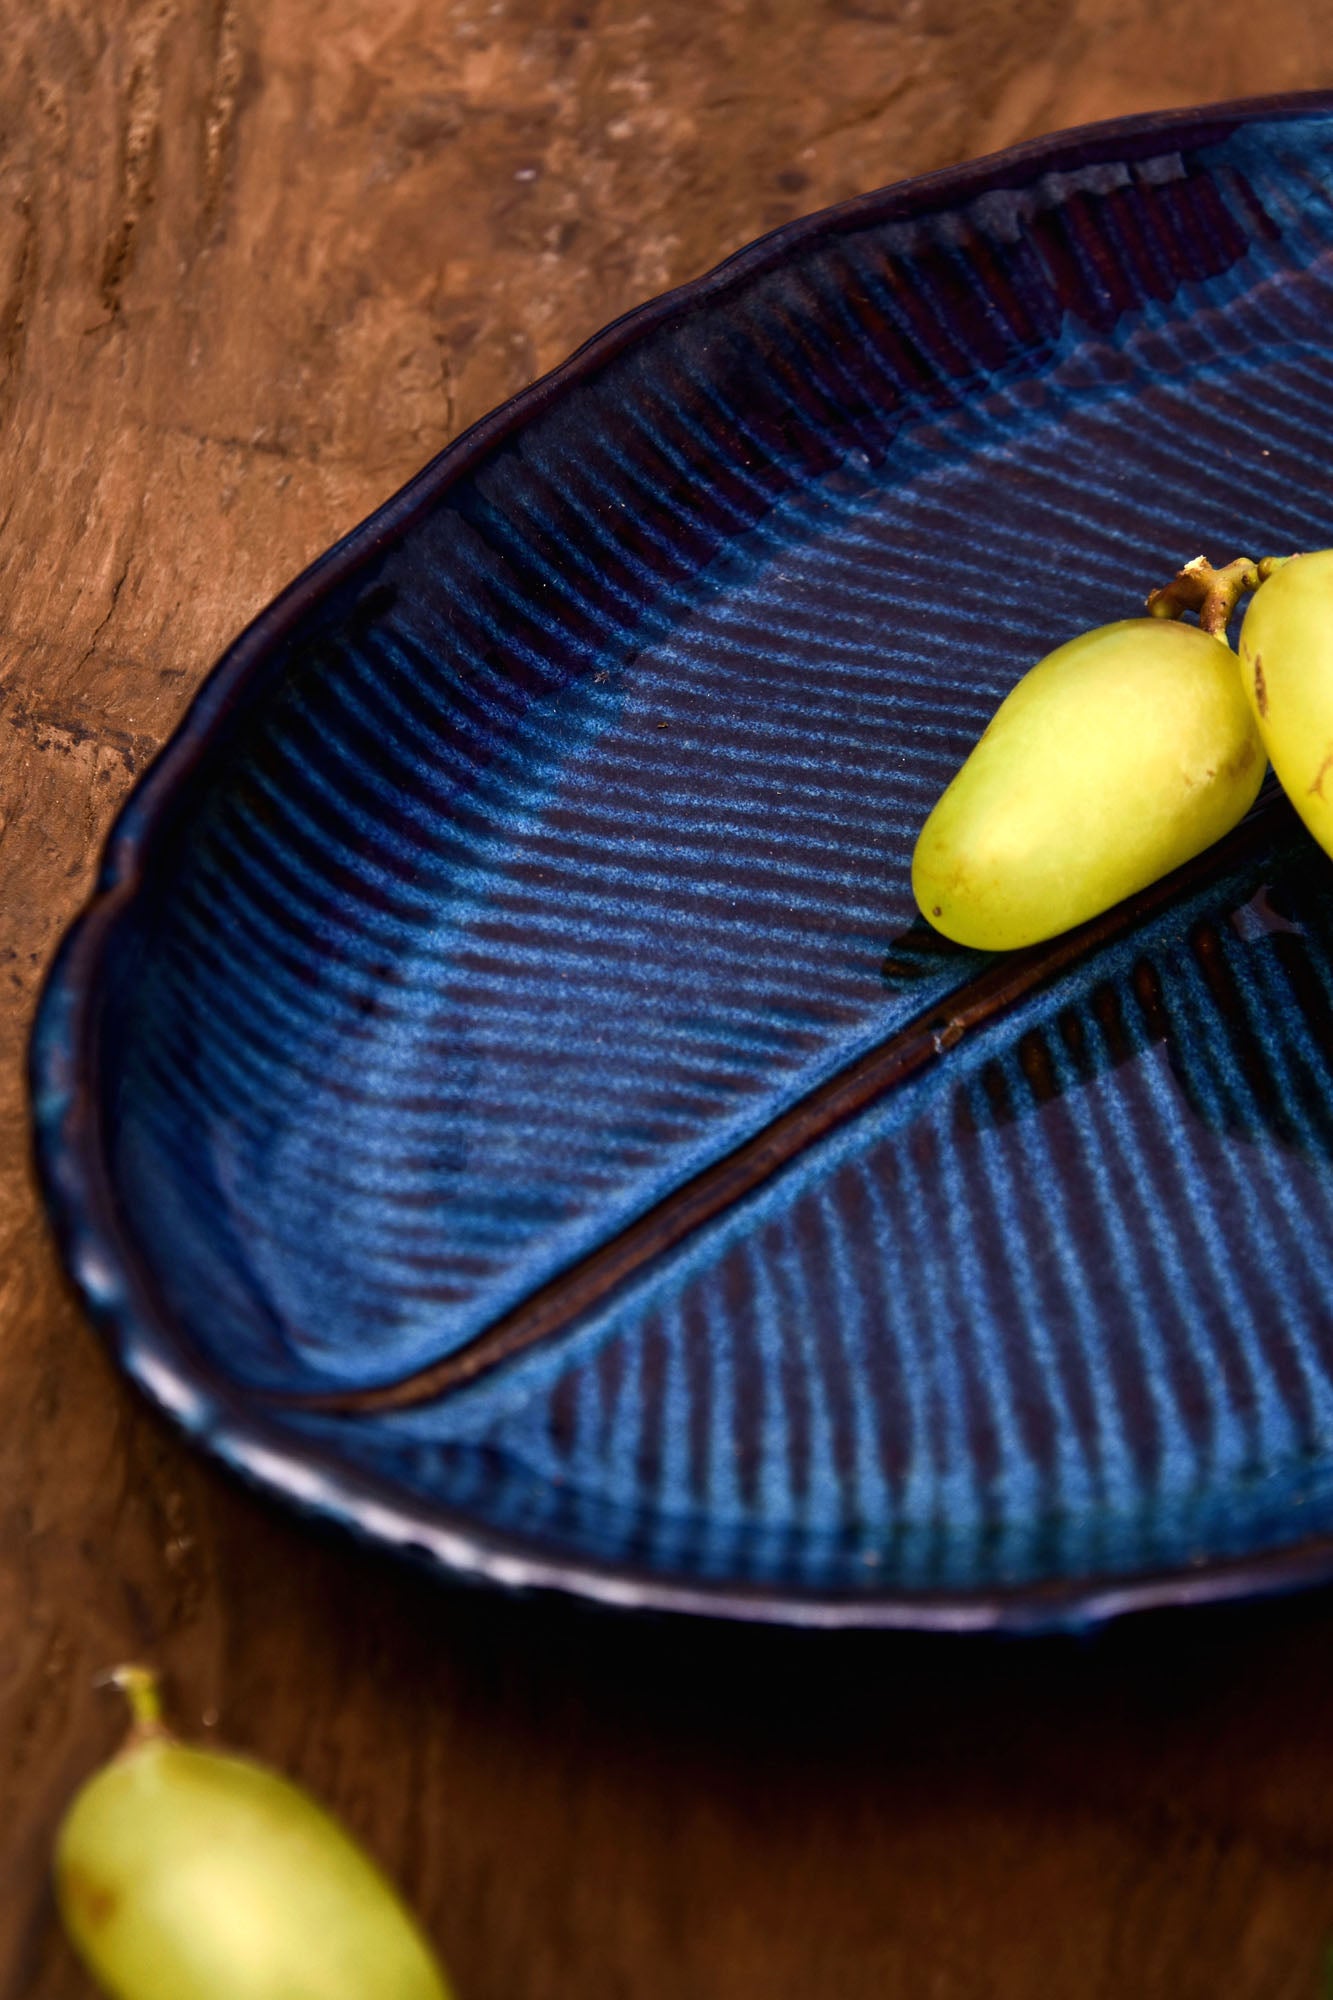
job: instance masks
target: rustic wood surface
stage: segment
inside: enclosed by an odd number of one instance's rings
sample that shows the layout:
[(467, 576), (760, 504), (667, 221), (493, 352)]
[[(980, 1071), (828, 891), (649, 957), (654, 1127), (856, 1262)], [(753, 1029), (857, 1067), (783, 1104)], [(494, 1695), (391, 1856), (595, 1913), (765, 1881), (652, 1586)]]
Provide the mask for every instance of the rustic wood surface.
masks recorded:
[(1260, 13), (1219, 0), (623, 0), (0, 0), (0, 1653), (0, 1994), (71, 2000), (88, 1991), (55, 1926), (45, 1879), (51, 1834), (64, 1800), (115, 1739), (120, 1719), (93, 1676), (129, 1653), (161, 1663), (185, 1727), (254, 1749), (315, 1786), (398, 1874), (454, 1968), (461, 2000), (1204, 2000), (1310, 2000), (1333, 1915), (1333, 1600), (1139, 1622), (1093, 1642), (1032, 1645), (809, 1639), (654, 1625), (444, 1592), (270, 1510), (195, 1456), (122, 1385), (62, 1284), (31, 1181), (21, 1055), (41, 975), (58, 934), (85, 894), (110, 816), (224, 642), (287, 578), (464, 426), (633, 302), (698, 271), (765, 227), (851, 192), (1093, 116), (1333, 81), (1327, 10), (1273, 0)]

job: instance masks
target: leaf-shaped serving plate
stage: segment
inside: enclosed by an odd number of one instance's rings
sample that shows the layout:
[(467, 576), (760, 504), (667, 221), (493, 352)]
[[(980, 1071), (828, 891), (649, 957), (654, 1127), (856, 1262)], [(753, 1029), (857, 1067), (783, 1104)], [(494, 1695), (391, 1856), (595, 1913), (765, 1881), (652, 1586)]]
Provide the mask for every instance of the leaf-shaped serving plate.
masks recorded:
[(229, 651), (116, 826), (94, 902), (66, 941), (44, 999), (33, 1052), (40, 1163), (70, 1269), (134, 1378), (209, 1448), (272, 1490), (460, 1572), (629, 1603), (814, 1622), (1030, 1627), (1333, 1573), (1333, 869), (1275, 798), (1201, 863), (1068, 940), (1003, 960), (949, 948), (915, 923), (907, 870), (916, 828), (999, 698), (1039, 653), (1086, 627), (1127, 614), (1184, 559), (1333, 543), (1333, 100), (1308, 98), (1133, 120), (1035, 144), (798, 222), (607, 330), (554, 375), (475, 428), (288, 590)]

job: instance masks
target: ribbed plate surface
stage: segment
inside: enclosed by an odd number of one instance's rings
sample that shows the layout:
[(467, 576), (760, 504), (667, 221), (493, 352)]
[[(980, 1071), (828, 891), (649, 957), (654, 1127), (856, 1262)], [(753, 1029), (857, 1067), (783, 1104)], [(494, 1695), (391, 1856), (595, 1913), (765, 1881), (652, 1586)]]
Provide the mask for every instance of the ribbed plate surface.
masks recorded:
[(135, 1377), (216, 1451), (273, 1488), (464, 1571), (643, 1603), (847, 1622), (1030, 1625), (1333, 1570), (1333, 870), (1274, 799), (1206, 861), (1071, 941), (1004, 961), (948, 948), (914, 924), (907, 865), (921, 819), (1003, 693), (1039, 654), (1085, 627), (1126, 615), (1188, 555), (1278, 552), (1333, 543), (1333, 108), (1311, 99), (1104, 126), (868, 198), (788, 229), (624, 322), (460, 442), (280, 599), (228, 654), (116, 828), (97, 897), (57, 961), (33, 1047), (40, 1158), (71, 1269)]

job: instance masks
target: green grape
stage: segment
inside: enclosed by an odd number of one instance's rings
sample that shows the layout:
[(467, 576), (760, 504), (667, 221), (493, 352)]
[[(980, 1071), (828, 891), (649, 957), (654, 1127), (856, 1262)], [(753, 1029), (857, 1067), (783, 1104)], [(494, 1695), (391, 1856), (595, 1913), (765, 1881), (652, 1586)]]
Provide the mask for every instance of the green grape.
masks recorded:
[(160, 1727), (154, 1683), (141, 1669), (126, 1669), (120, 1676), (139, 1718), (124, 1751), (86, 1783), (69, 1809), (58, 1836), (54, 1873), (60, 1910), (73, 1943), (104, 1990), (118, 2000), (450, 2000), (449, 1989), (415, 1923), (370, 1859), (314, 1801), (282, 1777), (243, 1757), (182, 1745)]
[(1045, 656), (1012, 690), (924, 824), (913, 858), (912, 887), (923, 916), (948, 938), (972, 947), (1003, 949), (1028, 945), (1067, 930), (1136, 892), (1217, 840), (1243, 816), (1259, 790), (1265, 762), (1234, 658), (1224, 641), (1193, 626), (1147, 617), (1115, 623), (1086, 633)]
[(1243, 680), (1262, 739), (1276, 775), (1307, 827), (1325, 851), (1333, 854), (1333, 550), (1296, 555), (1278, 566), (1253, 596), (1242, 625), (1239, 647)]

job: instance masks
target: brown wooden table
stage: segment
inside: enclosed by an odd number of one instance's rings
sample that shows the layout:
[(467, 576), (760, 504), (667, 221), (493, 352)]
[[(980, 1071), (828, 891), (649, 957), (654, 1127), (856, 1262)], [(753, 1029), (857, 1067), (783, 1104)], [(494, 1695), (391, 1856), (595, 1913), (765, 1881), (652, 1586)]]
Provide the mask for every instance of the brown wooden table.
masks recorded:
[(1129, 110), (1333, 82), (1329, 9), (1293, 0), (870, 0), (0, 0), (0, 1684), (0, 1993), (67, 2000), (88, 1991), (55, 1927), (44, 1877), (55, 1818), (121, 1724), (95, 1673), (129, 1654), (161, 1663), (182, 1725), (266, 1755), (324, 1794), (402, 1880), (448, 1957), (465, 2000), (1261, 2000), (1311, 1999), (1333, 1911), (1333, 1600), (1140, 1621), (1082, 1645), (827, 1639), (653, 1624), (444, 1591), (269, 1509), (194, 1455), (121, 1384), (63, 1286), (32, 1185), (21, 1056), (40, 977), (127, 785), (172, 728), (213, 656), (275, 589), (461, 428), (628, 305), (703, 268), (765, 227), (849, 193), (1065, 124)]

